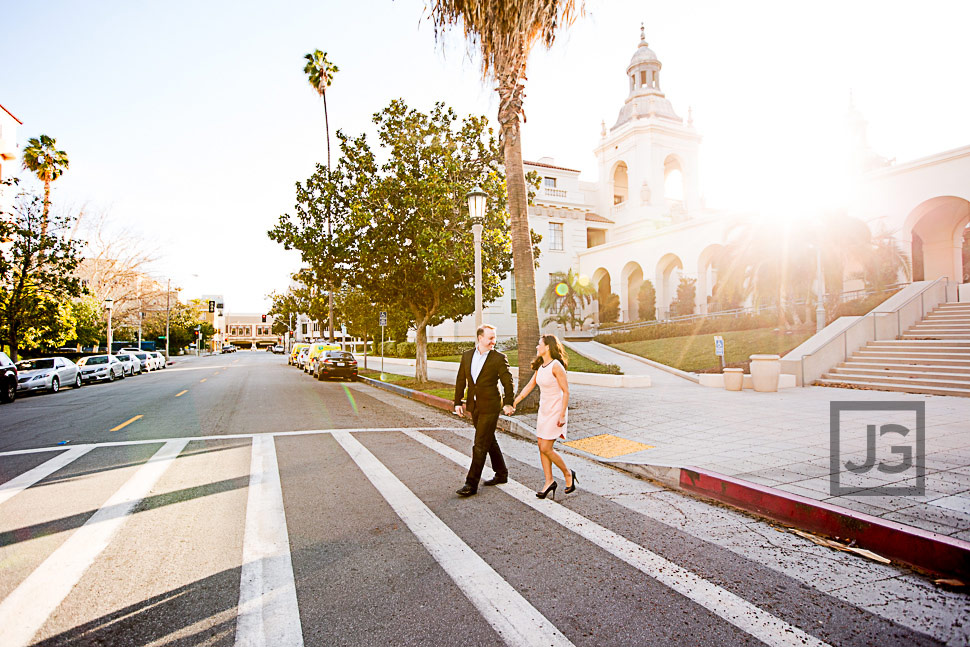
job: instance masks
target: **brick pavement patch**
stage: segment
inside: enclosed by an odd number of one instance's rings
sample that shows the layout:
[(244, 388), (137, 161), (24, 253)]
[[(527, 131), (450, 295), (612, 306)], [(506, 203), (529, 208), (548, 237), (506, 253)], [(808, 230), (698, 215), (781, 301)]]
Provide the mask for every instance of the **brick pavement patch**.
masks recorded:
[(609, 434), (602, 434), (563, 443), (572, 448), (605, 458), (612, 458), (654, 448), (655, 447)]

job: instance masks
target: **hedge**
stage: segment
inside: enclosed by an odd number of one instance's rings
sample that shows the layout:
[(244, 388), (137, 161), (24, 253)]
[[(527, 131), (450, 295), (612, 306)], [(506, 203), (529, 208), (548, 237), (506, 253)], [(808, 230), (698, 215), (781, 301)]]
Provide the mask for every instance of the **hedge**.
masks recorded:
[(673, 337), (764, 328), (774, 326), (777, 322), (777, 314), (772, 313), (756, 315), (745, 315), (733, 318), (717, 317), (698, 319), (690, 322), (659, 324), (622, 332), (618, 332), (610, 334), (599, 334), (594, 337), (595, 341), (606, 344), (614, 344), (635, 341), (641, 341)]

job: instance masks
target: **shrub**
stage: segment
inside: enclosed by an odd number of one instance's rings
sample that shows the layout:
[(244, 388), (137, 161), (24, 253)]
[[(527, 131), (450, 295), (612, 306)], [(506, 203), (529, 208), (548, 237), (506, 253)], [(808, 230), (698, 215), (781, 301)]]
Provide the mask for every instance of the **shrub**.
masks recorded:
[(689, 315), (694, 314), (696, 293), (696, 279), (685, 277), (681, 277), (680, 281), (677, 288), (676, 296), (670, 305), (671, 316), (678, 316)]
[(600, 323), (612, 323), (619, 320), (619, 310), (620, 305), (619, 296), (614, 293), (612, 293), (599, 302), (599, 319)]
[(400, 342), (396, 344), (395, 349), (394, 356), (400, 358), (415, 358), (416, 354), (416, 344), (412, 342)]
[(644, 280), (639, 290), (637, 299), (638, 303), (638, 319), (642, 321), (650, 321), (656, 319), (656, 292), (652, 282), (649, 280)]
[(696, 319), (689, 322), (659, 324), (611, 334), (599, 334), (594, 339), (599, 342), (609, 344), (684, 336), (771, 327), (777, 322), (777, 317), (774, 313), (758, 315), (746, 315), (734, 318), (718, 317)]
[(427, 355), (429, 358), (436, 357), (450, 356), (459, 355), (475, 347), (475, 342), (467, 341), (453, 341), (451, 342), (429, 342), (427, 345)]
[(517, 337), (512, 337), (502, 341), (497, 342), (496, 346), (500, 351), (505, 352), (512, 351), (517, 349)]

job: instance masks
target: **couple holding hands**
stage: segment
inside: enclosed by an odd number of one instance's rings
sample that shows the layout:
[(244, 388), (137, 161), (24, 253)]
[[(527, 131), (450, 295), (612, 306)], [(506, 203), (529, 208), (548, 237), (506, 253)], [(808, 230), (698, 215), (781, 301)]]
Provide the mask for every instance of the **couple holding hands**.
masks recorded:
[[(557, 486), (552, 469), (554, 463), (561, 471), (565, 479), (565, 493), (574, 492), (577, 482), (575, 472), (568, 469), (562, 458), (553, 448), (556, 439), (566, 437), (568, 390), (566, 371), (568, 360), (560, 342), (555, 335), (542, 335), (536, 348), (537, 356), (531, 365), (535, 372), (526, 387), (513, 399), (512, 377), (506, 355), (495, 350), (496, 332), (494, 326), (485, 323), (477, 329), (476, 347), (463, 353), (456, 382), (454, 405), (456, 414), (462, 416), (468, 411), (472, 416), (475, 427), (475, 436), (471, 464), (464, 486), (456, 492), (462, 498), (476, 494), (487, 455), (495, 474), (493, 478), (485, 481), (483, 485), (498, 485), (508, 482), (508, 470), (495, 436), (496, 426), (501, 412), (511, 416), (517, 404), (538, 385), (540, 389), (540, 402), (536, 427), (540, 457), (546, 484), (535, 494), (539, 498), (554, 497)], [(504, 391), (504, 400), (499, 391), (499, 381)]]

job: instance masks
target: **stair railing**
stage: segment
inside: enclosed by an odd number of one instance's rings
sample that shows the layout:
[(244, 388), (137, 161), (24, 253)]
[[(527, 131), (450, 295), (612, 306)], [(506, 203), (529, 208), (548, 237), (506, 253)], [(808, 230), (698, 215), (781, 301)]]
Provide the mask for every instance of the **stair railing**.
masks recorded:
[[(903, 329), (903, 314), (905, 309), (907, 322), (905, 329), (924, 318), (926, 314), (926, 295), (942, 284), (943, 290), (942, 298), (937, 294), (931, 308), (941, 303), (948, 302), (949, 292), (949, 284), (948, 277), (943, 276), (928, 284), (902, 304), (889, 311), (880, 311), (878, 306), (872, 311), (860, 317), (844, 329), (841, 333), (810, 353), (802, 356), (800, 361), (801, 385), (806, 387), (805, 370), (807, 361), (816, 356), (822, 356), (828, 368), (816, 372), (820, 375), (833, 366), (846, 361), (851, 353), (871, 342), (890, 338), (897, 339), (901, 337)], [(883, 322), (895, 313), (895, 327), (890, 323), (888, 328)], [(919, 298), (919, 317), (916, 316), (915, 307), (909, 307)], [(833, 359), (833, 352), (841, 351), (841, 359)], [(869, 324), (871, 320), (871, 330)]]

